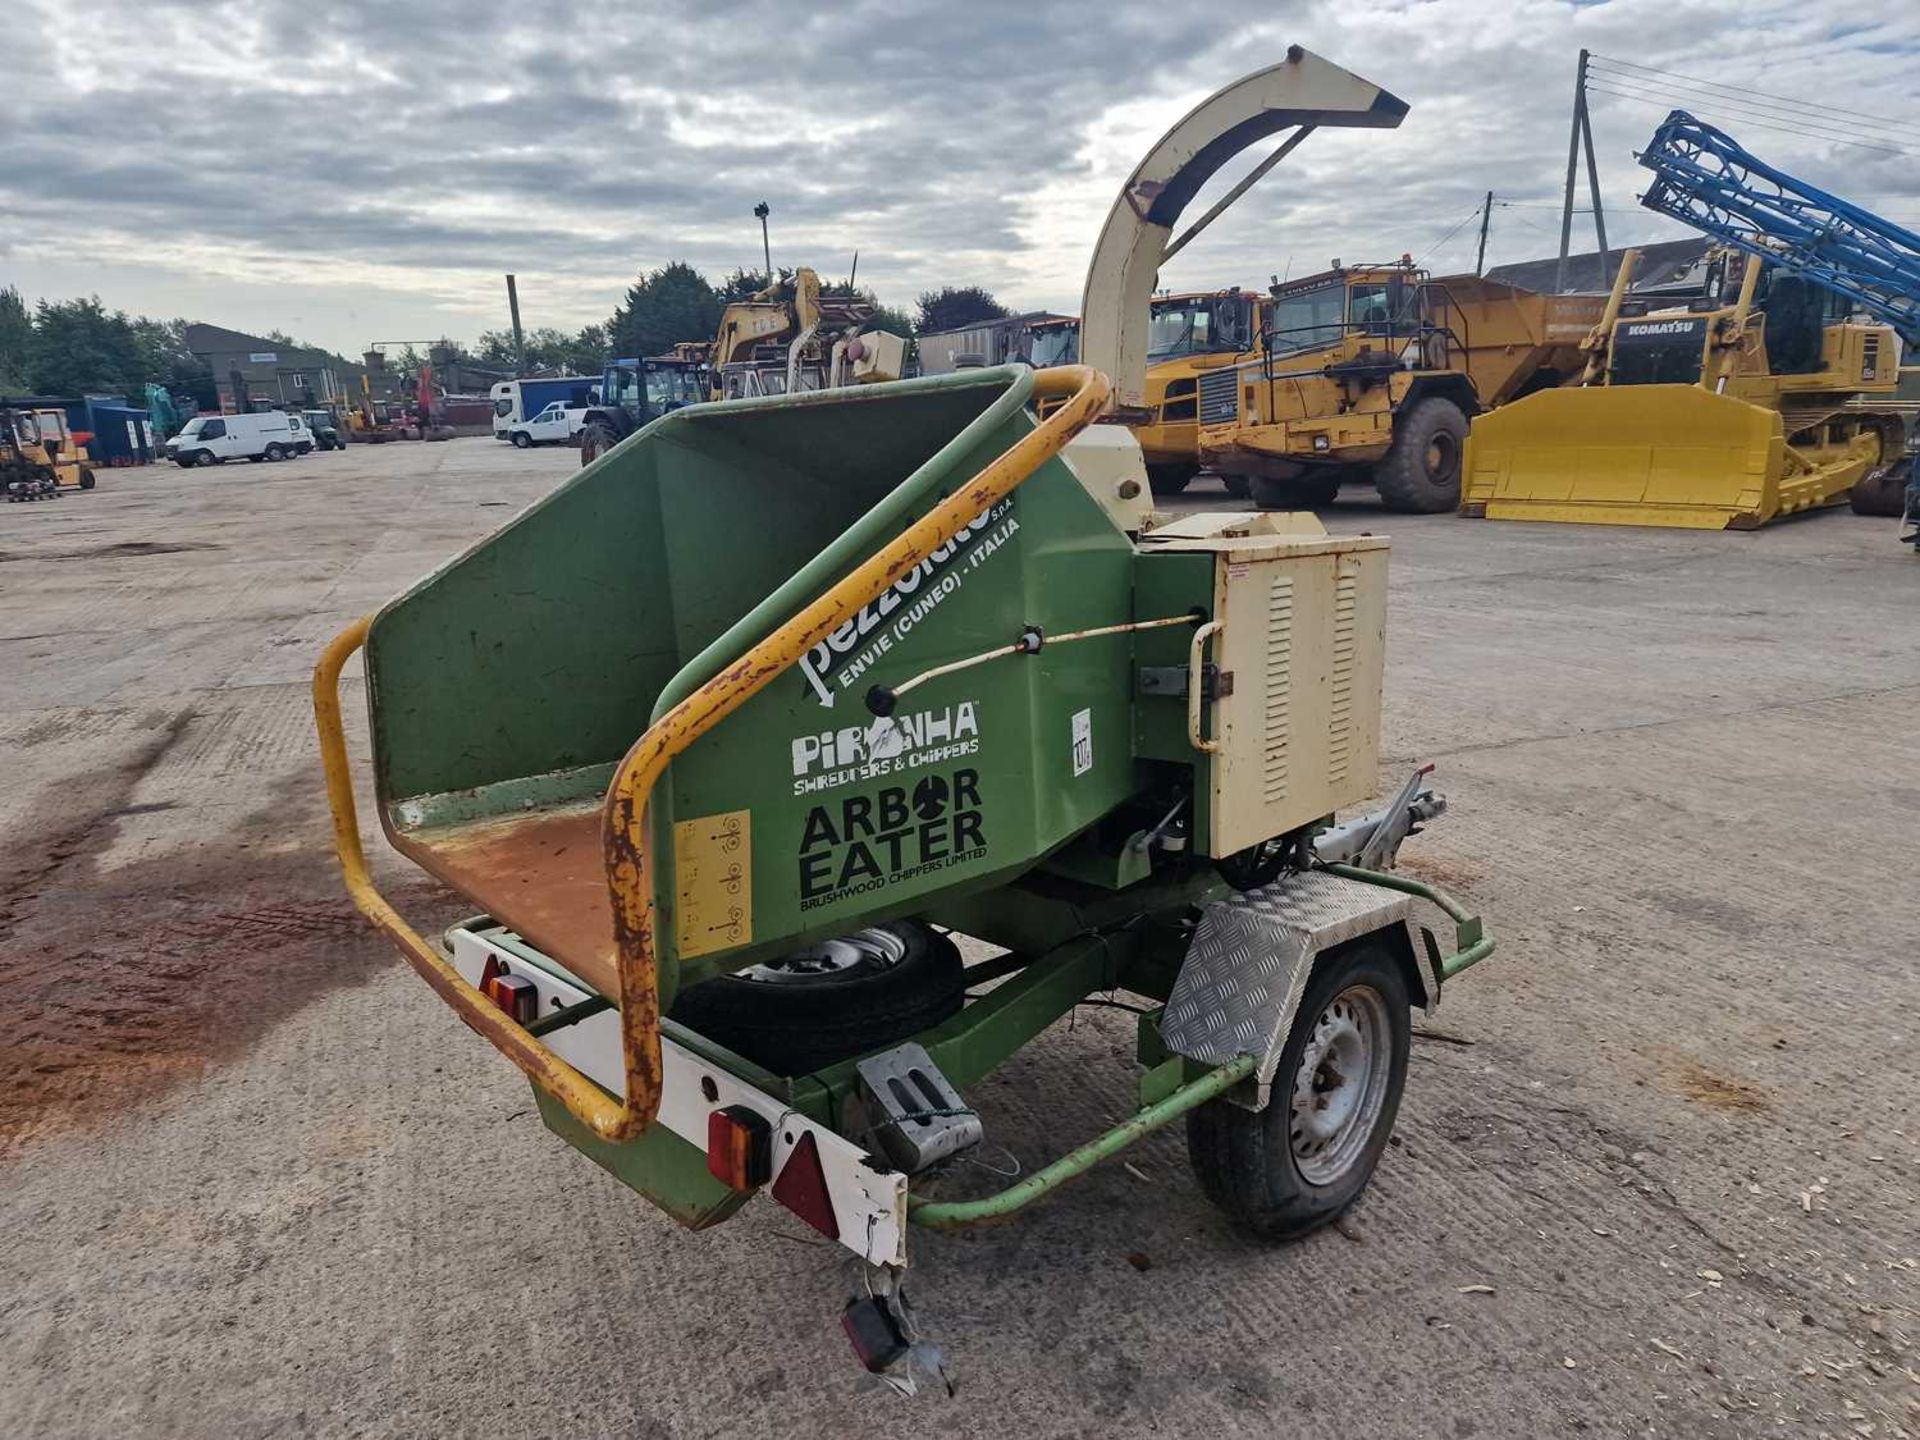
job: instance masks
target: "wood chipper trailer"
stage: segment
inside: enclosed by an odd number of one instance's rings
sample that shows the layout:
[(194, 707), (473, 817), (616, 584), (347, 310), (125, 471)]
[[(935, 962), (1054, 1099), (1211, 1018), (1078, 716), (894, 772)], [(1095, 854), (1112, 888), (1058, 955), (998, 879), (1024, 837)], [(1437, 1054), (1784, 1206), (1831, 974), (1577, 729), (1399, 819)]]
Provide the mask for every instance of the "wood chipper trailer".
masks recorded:
[[(1335, 822), (1376, 790), (1387, 549), (1381, 538), (1328, 536), (1310, 516), (1209, 515), (1151, 530), (1140, 449), (1123, 425), (1092, 423), (1144, 385), (1143, 335), (1157, 256), (1186, 197), (1238, 148), (1285, 128), (1398, 124), (1403, 104), (1298, 48), (1283, 63), (1227, 87), (1180, 123), (1136, 171), (1096, 247), (1085, 314), (1125, 314), (1087, 330), (1087, 366), (974, 370), (914, 381), (684, 408), (650, 423), (504, 528), (333, 642), (315, 673), (315, 702), (338, 847), (353, 899), (467, 1023), (527, 1073), (549, 1128), (688, 1227), (713, 1225), (762, 1192), (874, 1268), (842, 1321), (870, 1370), (910, 1364), (914, 1329), (897, 1287), (912, 1227), (948, 1229), (1006, 1217), (1142, 1136), (1183, 1117), (1202, 1190), (1249, 1231), (1284, 1239), (1329, 1221), (1358, 1195), (1386, 1143), (1405, 1076), (1410, 1010), (1493, 949), (1476, 918), (1440, 891), (1388, 871), (1401, 839), (1443, 807), (1418, 773), (1373, 814)], [(1078, 1003), (1121, 988), (1143, 998), (1135, 1113), (990, 1195), (942, 1168), (988, 1134), (968, 1094)], [(364, 647), (378, 820), (390, 843), (486, 912), (429, 942), (376, 892), (363, 853), (337, 693), (342, 666)], [(963, 965), (954, 933), (1000, 946), (998, 956)], [(1444, 939), (1415, 921), (1415, 900), (1439, 907)]]

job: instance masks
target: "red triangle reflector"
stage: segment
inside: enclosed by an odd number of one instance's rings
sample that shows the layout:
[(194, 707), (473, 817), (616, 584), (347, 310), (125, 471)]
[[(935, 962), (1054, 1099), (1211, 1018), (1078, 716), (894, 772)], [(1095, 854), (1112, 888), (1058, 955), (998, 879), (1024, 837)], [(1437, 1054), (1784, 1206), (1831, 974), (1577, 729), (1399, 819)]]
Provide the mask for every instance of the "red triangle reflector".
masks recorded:
[(772, 1197), (831, 1240), (838, 1240), (840, 1232), (814, 1134), (810, 1131), (803, 1135), (773, 1184), (771, 1191)]

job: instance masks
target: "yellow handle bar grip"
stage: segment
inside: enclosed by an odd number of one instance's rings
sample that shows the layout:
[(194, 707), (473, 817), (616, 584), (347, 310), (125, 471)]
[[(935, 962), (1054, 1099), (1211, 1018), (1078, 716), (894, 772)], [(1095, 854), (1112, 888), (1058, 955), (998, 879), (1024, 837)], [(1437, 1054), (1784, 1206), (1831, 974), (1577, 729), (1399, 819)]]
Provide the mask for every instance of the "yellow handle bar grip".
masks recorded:
[(393, 938), (410, 964), (461, 1017), (595, 1134), (614, 1143), (643, 1134), (658, 1112), (662, 1078), (657, 960), (650, 852), (646, 842), (646, 805), (655, 784), (676, 757), (973, 520), (1019, 485), (1105, 410), (1111, 387), (1106, 375), (1085, 366), (1062, 366), (1036, 373), (1034, 399), (1065, 395), (1066, 401), (961, 487), (838, 583), (656, 721), (627, 752), (611, 781), (603, 813), (603, 831), (617, 951), (618, 1004), (625, 1077), (625, 1100), (610, 1095), (496, 1008), (400, 916), (372, 883), (362, 846), (339, 701), (338, 678), (348, 658), (365, 644), (372, 617), (358, 621), (332, 640), (316, 666), (313, 685), (315, 715), (338, 855), (349, 894), (358, 909)]

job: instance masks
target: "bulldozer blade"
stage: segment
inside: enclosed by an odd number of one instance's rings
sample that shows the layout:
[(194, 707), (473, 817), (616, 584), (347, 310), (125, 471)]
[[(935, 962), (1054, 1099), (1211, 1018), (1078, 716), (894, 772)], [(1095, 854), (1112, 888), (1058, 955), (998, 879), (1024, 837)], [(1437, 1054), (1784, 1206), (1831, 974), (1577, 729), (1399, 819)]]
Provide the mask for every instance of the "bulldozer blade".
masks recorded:
[(1789, 448), (1779, 412), (1690, 385), (1645, 385), (1545, 390), (1474, 418), (1465, 453), (1464, 513), (1496, 519), (1715, 529), (1756, 527), (1785, 514), (1846, 501), (1849, 488), (1869, 464), (1854, 450), (1808, 457)]

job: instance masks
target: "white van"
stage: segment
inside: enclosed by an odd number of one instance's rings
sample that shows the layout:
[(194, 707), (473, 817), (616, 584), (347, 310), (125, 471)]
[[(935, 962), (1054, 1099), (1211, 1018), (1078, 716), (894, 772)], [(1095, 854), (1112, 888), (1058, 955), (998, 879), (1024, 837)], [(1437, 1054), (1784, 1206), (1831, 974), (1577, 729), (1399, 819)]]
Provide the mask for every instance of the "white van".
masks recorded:
[(313, 448), (311, 433), (299, 418), (278, 411), (246, 414), (196, 416), (166, 446), (166, 454), (182, 467), (215, 464), (238, 458), (279, 461)]
[(570, 408), (557, 399), (529, 420), (513, 424), (506, 435), (517, 448), (529, 448), (536, 444), (550, 443), (571, 444), (578, 436), (584, 425), (586, 408)]

